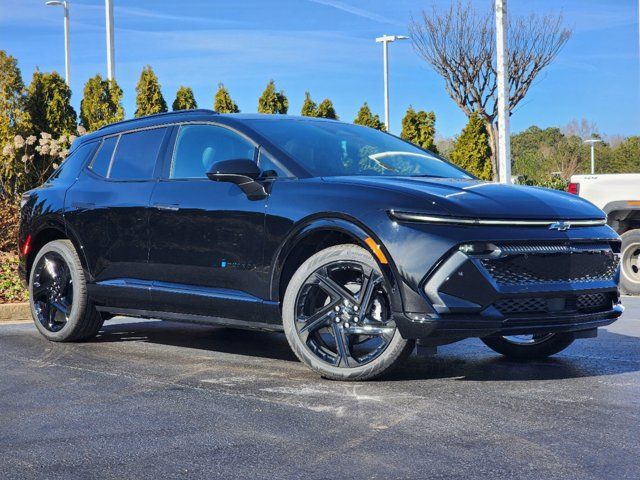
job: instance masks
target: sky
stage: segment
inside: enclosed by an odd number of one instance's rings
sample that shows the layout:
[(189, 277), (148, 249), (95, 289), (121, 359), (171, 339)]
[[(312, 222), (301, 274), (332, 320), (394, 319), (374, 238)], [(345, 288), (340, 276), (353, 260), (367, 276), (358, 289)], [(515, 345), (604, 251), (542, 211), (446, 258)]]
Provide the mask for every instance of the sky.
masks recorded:
[[(135, 112), (135, 89), (142, 67), (151, 64), (159, 78), (165, 98), (170, 106), (180, 85), (192, 86), (199, 107), (211, 108), (217, 84), (223, 82), (243, 112), (256, 112), (259, 97), (270, 78), (289, 96), (289, 113), (298, 114), (307, 90), (316, 102), (330, 97), (342, 121), (352, 121), (365, 100), (375, 113), (383, 114), (382, 48), (374, 39), (383, 34), (406, 34), (408, 23), (434, 4), (447, 5), (447, 0), (113, 0), (115, 17), (116, 79), (125, 92), (123, 103), (128, 118)], [(600, 133), (608, 135), (640, 135), (640, 62), (637, 0), (509, 0), (509, 15), (528, 15), (532, 13), (561, 12), (573, 35), (553, 64), (541, 73), (510, 119), (514, 133), (534, 124), (541, 127), (566, 125), (573, 119), (585, 118), (597, 124)], [(17, 58), (26, 84), (36, 68), (64, 73), (63, 13), (61, 7), (46, 7), (43, 0), (0, 0), (0, 48)], [(457, 135), (467, 122), (465, 116), (447, 94), (441, 77), (414, 52), (410, 40), (389, 45), (391, 132), (399, 133), (401, 119), (408, 106), (436, 112), (438, 136), (446, 137)], [(85, 81), (97, 73), (107, 76), (104, 0), (70, 0), (72, 103), (78, 112)], [(492, 0), (472, 1), (478, 9), (491, 8)]]

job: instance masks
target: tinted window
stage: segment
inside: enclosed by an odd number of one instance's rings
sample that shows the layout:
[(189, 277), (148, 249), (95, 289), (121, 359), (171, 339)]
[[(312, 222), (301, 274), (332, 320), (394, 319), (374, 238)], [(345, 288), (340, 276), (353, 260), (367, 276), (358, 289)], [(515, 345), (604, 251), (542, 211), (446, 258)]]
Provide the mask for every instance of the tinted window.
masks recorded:
[(90, 166), (90, 169), (101, 176), (106, 177), (108, 172), (113, 152), (117, 142), (118, 137), (109, 137), (104, 139), (97, 154), (94, 158)]
[(434, 155), (396, 137), (371, 128), (331, 121), (278, 119), (246, 120), (249, 125), (287, 153), (313, 176), (365, 175), (380, 176), (384, 175), (397, 176), (424, 176), (462, 178), (471, 178), (468, 174)]
[(159, 151), (167, 128), (154, 129), (125, 134), (121, 136), (117, 146), (114, 158), (108, 174), (109, 178), (121, 180), (132, 180), (137, 179), (142, 180), (152, 178)]
[(255, 147), (247, 140), (235, 133), (225, 128), (209, 125), (187, 125), (180, 128), (176, 141), (169, 177), (174, 179), (187, 178), (205, 178), (207, 172), (215, 162), (234, 159), (254, 159)]
[(290, 174), (268, 153), (261, 149), (259, 155), (258, 164), (261, 170), (264, 177), (279, 177), (281, 178), (290, 176)]
[(50, 180), (58, 179), (61, 180), (74, 180), (77, 176), (79, 171), (94, 152), (98, 142), (92, 142), (83, 145), (73, 150), (51, 177)]

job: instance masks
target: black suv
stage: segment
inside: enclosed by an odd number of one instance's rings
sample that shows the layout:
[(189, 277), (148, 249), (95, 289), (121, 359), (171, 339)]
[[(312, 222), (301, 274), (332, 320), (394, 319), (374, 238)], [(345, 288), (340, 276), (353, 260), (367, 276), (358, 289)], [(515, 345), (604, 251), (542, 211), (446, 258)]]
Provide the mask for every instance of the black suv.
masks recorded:
[(23, 195), (19, 239), (22, 277), (28, 282), (33, 317), (40, 332), (51, 341), (85, 340), (97, 334), (106, 318), (122, 315), (282, 331), (301, 361), (330, 379), (366, 379), (382, 374), (410, 353), (416, 342), (427, 349), (469, 337), (480, 337), (493, 350), (511, 357), (532, 358), (556, 354), (577, 338), (595, 336), (598, 327), (612, 323), (622, 312), (617, 288), (620, 241), (599, 209), (574, 195), (538, 188), (511, 186), (480, 181), (438, 156), (388, 134), (365, 127), (321, 119), (272, 115), (220, 115), (204, 109), (157, 115), (113, 124), (76, 140), (68, 158), (45, 184)]

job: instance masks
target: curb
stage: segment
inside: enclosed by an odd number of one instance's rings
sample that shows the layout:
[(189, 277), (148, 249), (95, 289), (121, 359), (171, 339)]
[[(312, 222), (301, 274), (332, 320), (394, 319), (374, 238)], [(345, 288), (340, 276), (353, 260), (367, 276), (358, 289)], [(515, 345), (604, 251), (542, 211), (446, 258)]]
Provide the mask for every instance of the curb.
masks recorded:
[(0, 304), (0, 323), (9, 323), (21, 321), (31, 321), (31, 315), (30, 306), (28, 302), (20, 303)]

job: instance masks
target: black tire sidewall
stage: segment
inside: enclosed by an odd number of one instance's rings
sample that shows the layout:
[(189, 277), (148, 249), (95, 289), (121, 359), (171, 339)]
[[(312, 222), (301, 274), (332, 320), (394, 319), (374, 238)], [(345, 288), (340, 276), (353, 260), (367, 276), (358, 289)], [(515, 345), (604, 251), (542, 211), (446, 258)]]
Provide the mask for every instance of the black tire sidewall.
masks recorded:
[[(623, 264), (621, 264), (620, 281), (621, 290), (626, 294), (635, 295), (640, 295), (640, 283), (631, 281), (625, 274)], [(636, 229), (634, 230), (629, 230), (621, 235), (622, 242), (621, 255), (624, 255), (625, 250), (632, 244), (636, 243), (640, 243), (640, 229)]]
[(315, 254), (305, 261), (294, 274), (289, 283), (283, 300), (283, 325), (287, 339), (296, 356), (305, 364), (326, 378), (338, 380), (358, 380), (371, 379), (387, 372), (398, 364), (404, 357), (410, 353), (414, 343), (403, 338), (397, 329), (391, 341), (385, 350), (375, 359), (364, 365), (351, 368), (334, 367), (315, 356), (301, 340), (297, 332), (295, 321), (295, 308), (298, 294), (308, 277), (320, 267), (338, 261), (354, 261), (363, 263), (375, 269), (382, 274), (378, 265), (369, 252), (359, 246), (347, 244), (330, 247)]
[(509, 341), (502, 337), (489, 337), (481, 339), (489, 348), (509, 358), (519, 360), (531, 360), (545, 358), (560, 352), (570, 346), (575, 339), (572, 333), (557, 333), (546, 340), (538, 344), (524, 345), (519, 345)]
[[(32, 316), (36, 327), (43, 336), (52, 341), (56, 341), (60, 342), (73, 340), (77, 333), (81, 328), (85, 316), (87, 303), (86, 286), (84, 275), (78, 256), (71, 242), (67, 240), (55, 240), (45, 245), (37, 254), (33, 262), (29, 278), (29, 300)], [(35, 274), (36, 267), (43, 256), (50, 252), (54, 252), (61, 256), (69, 269), (72, 281), (73, 295), (73, 300), (71, 308), (71, 313), (68, 318), (67, 322), (61, 330), (57, 332), (48, 331), (38, 320), (33, 299), (33, 281)]]

